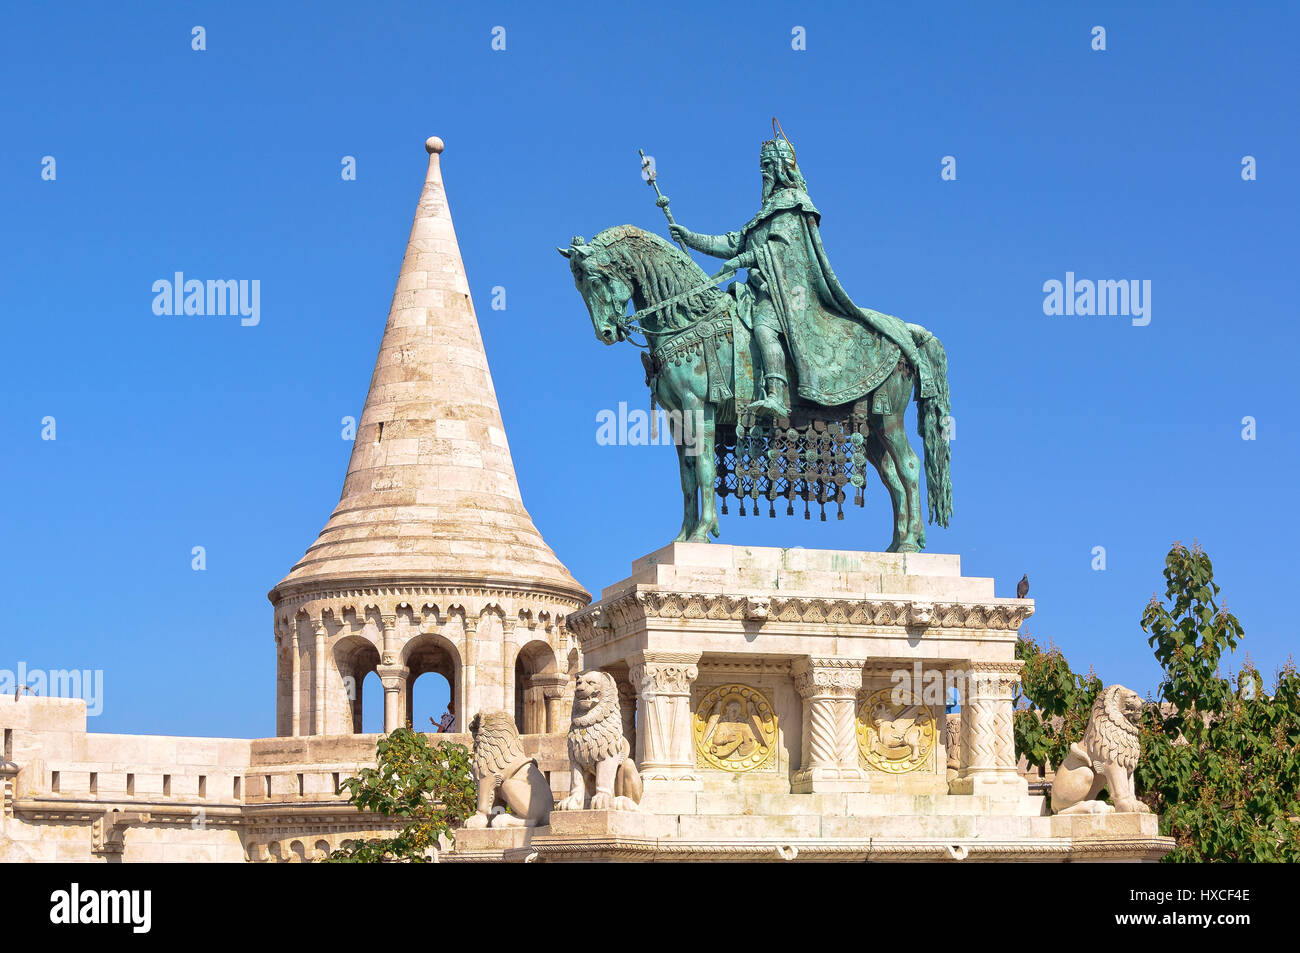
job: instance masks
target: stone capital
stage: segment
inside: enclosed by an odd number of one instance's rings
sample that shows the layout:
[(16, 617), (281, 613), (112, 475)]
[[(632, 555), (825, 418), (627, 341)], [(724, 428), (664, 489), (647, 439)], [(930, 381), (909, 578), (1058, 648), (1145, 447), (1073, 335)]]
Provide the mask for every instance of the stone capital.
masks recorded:
[(970, 663), (966, 674), (967, 694), (972, 699), (1003, 700), (1012, 700), (1021, 681), (1022, 660), (1015, 660), (1006, 662), (993, 662), (983, 661)]
[(658, 695), (662, 696), (675, 695), (689, 696), (692, 685), (698, 676), (698, 663), (702, 653), (672, 653), (643, 651), (635, 654), (630, 661), (629, 680), (640, 696)]
[(544, 695), (547, 699), (562, 697), (571, 681), (565, 673), (544, 673), (531, 676), (531, 681), (534, 686), (541, 688)]
[(796, 690), (804, 698), (818, 696), (855, 697), (863, 682), (863, 660), (832, 658), (805, 657), (794, 659), (792, 669)]
[(398, 690), (404, 686), (409, 675), (409, 668), (404, 665), (392, 665), (382, 664), (376, 667), (376, 671), (386, 692)]

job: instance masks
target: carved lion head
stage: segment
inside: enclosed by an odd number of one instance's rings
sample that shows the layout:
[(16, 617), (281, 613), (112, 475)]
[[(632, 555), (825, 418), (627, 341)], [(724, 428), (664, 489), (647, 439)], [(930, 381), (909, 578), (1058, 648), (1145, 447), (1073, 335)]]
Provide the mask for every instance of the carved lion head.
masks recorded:
[(607, 673), (599, 671), (586, 671), (579, 675), (576, 682), (574, 698), (574, 709), (580, 713), (587, 713), (612, 693), (616, 693), (616, 687), (612, 676)]

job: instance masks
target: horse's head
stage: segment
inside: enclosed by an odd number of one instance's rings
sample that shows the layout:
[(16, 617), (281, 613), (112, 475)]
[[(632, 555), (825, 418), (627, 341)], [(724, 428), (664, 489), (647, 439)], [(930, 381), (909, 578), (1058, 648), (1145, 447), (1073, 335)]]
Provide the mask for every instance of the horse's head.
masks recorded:
[(588, 245), (581, 236), (573, 238), (569, 247), (557, 249), (569, 262), (576, 286), (587, 305), (597, 338), (606, 344), (613, 344), (626, 338), (627, 305), (633, 296), (634, 288), (623, 276), (622, 269), (605, 244), (598, 241)]

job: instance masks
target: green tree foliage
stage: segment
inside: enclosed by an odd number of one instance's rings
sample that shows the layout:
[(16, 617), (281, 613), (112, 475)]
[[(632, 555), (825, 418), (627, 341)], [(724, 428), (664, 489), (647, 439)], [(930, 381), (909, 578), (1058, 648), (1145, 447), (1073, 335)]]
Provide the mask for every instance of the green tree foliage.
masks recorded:
[(426, 862), (430, 848), (436, 846), (441, 835), (454, 836), (453, 830), (476, 810), (476, 787), (470, 770), (471, 754), (463, 744), (430, 745), (424, 734), (402, 727), (380, 738), (377, 747), (378, 768), (367, 768), (340, 785), (359, 810), (408, 820), (406, 826), (393, 837), (353, 841), (332, 852), (327, 862), (375, 863), (380, 862)]
[(1093, 673), (1081, 676), (1073, 672), (1061, 651), (1056, 646), (1040, 647), (1027, 632), (1017, 641), (1017, 657), (1023, 661), (1021, 693), (1014, 716), (1016, 750), (1035, 766), (1057, 765), (1062, 762), (1071, 742), (1080, 739), (1086, 727), (1093, 701), (1103, 688), (1101, 680)]
[[(1165, 600), (1153, 596), (1140, 621), (1164, 674), (1158, 690), (1160, 702), (1147, 705), (1141, 728), (1142, 757), (1135, 776), (1138, 795), (1161, 817), (1161, 831), (1174, 837), (1177, 845), (1166, 861), (1300, 861), (1300, 676), (1291, 662), (1278, 673), (1271, 693), (1266, 693), (1260, 672), (1247, 660), (1234, 682), (1220, 673), (1223, 654), (1237, 647), (1245, 633), (1239, 621), (1221, 604), (1210, 558), (1196, 546), (1189, 550), (1176, 542), (1165, 560)], [(1101, 681), (1075, 675), (1058, 649), (1043, 650), (1027, 636), (1018, 642), (1017, 656), (1025, 661), (1021, 703), (1016, 714), (1016, 747), (1033, 765), (1059, 764), (1069, 743), (1081, 737)]]

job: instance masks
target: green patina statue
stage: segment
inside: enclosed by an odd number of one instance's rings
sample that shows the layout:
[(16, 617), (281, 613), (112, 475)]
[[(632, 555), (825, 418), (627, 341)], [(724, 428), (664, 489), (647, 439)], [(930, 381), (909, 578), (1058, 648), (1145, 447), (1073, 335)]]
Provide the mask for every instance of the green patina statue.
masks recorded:
[[(865, 464), (872, 463), (890, 494), (895, 518), (890, 552), (920, 551), (925, 545), (918, 460), (905, 435), (904, 413), (914, 394), (918, 404), (918, 430), (924, 442), (929, 520), (947, 526), (952, 513), (948, 434), (950, 415), (945, 353), (937, 338), (919, 326), (856, 305), (838, 281), (821, 244), (818, 213), (790, 143), (782, 136), (765, 142), (761, 148), (762, 204), (758, 214), (737, 232), (701, 235), (675, 223), (650, 169), (645, 172), (677, 242), (726, 261), (722, 271), (710, 278), (689, 256), (657, 236), (628, 224), (604, 230), (588, 243), (578, 236), (564, 250), (599, 339), (610, 345), (639, 332), (647, 338), (642, 358), (652, 397), (668, 411), (678, 453), (685, 511), (678, 540), (704, 541), (719, 532), (714, 496), (739, 499), (741, 516), (765, 498), (772, 516), (779, 497), (792, 515), (795, 500), (803, 500), (806, 519), (811, 505), (836, 504), (840, 519), (848, 485), (862, 506)], [(717, 283), (744, 267), (746, 279), (719, 290)]]

